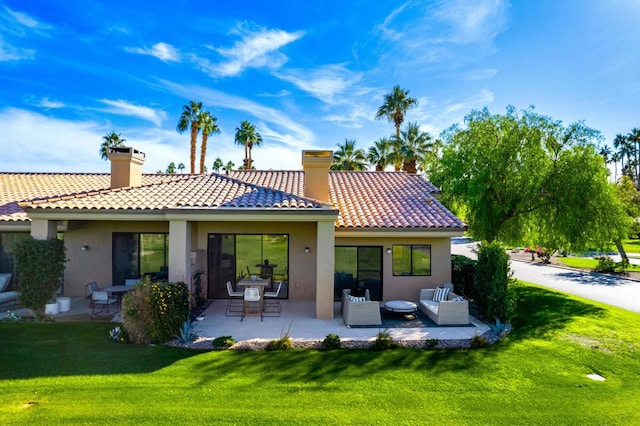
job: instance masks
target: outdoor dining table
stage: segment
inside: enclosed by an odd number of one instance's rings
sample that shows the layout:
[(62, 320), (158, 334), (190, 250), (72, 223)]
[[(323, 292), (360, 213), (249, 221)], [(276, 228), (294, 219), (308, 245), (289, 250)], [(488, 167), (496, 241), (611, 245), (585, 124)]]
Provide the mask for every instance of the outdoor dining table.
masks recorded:
[(105, 291), (112, 294), (115, 294), (118, 301), (118, 308), (122, 307), (121, 306), (122, 299), (122, 295), (130, 291), (134, 288), (133, 286), (119, 285), (113, 285), (111, 286), (105, 287), (100, 289), (101, 291)]
[(270, 285), (270, 280), (268, 279), (257, 279), (253, 280), (250, 276), (249, 278), (244, 278), (239, 281), (236, 285), (237, 286), (252, 287), (258, 287), (260, 290), (260, 295), (262, 299), (262, 297), (264, 292), (264, 288), (269, 285)]

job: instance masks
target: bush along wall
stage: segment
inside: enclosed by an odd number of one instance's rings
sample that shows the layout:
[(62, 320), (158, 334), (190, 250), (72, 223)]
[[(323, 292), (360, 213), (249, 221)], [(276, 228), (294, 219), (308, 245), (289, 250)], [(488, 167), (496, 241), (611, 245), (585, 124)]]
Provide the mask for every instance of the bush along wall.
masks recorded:
[(515, 309), (516, 301), (515, 289), (511, 285), (515, 283), (510, 268), (510, 259), (501, 243), (497, 242), (483, 243), (479, 246), (477, 263), (474, 280), (474, 297), (480, 311), (484, 315), (491, 321), (498, 319), (502, 322), (509, 322)]
[(182, 323), (189, 317), (189, 301), (190, 297), (187, 282), (152, 282), (146, 277), (130, 292), (123, 298), (123, 325), (133, 342), (142, 344), (153, 343), (162, 343), (177, 337)]
[(451, 255), (452, 275), (452, 282), (454, 286), (456, 294), (463, 295), (468, 298), (475, 298), (473, 292), (474, 280), (477, 263), (477, 261), (468, 257), (461, 255)]

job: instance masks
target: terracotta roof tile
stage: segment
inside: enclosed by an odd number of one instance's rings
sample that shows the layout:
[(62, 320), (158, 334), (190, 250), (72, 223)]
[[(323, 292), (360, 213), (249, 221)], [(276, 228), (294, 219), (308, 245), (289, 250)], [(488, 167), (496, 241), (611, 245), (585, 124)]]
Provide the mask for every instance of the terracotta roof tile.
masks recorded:
[(29, 220), (16, 201), (31, 200), (29, 207), (39, 209), (55, 209), (59, 208), (117, 210), (127, 209), (156, 211), (164, 209), (195, 208), (317, 209), (336, 208), (340, 212), (336, 224), (337, 228), (381, 229), (464, 229), (465, 225), (433, 196), (440, 191), (422, 176), (396, 172), (329, 172), (330, 205), (304, 198), (304, 171), (233, 171), (228, 175), (143, 175), (143, 186), (138, 188), (109, 189), (109, 174), (58, 174), (0, 173), (0, 221)]

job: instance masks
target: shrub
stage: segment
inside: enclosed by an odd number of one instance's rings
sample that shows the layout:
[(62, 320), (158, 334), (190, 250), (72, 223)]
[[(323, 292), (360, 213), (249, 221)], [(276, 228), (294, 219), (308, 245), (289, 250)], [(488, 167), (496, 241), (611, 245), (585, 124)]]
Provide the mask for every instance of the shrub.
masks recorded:
[(396, 348), (398, 347), (398, 344), (394, 341), (389, 332), (385, 330), (378, 333), (378, 334), (373, 344), (372, 348), (376, 350), (384, 350)]
[(287, 332), (283, 334), (280, 338), (276, 340), (272, 340), (267, 343), (265, 350), (285, 350), (293, 348), (293, 341), (290, 335), (290, 331), (291, 329), (292, 323), (290, 323)]
[(451, 255), (452, 275), (452, 281), (456, 293), (468, 297), (472, 297), (475, 272), (477, 265), (477, 261), (468, 257), (461, 255)]
[(198, 324), (193, 322), (189, 316), (182, 324), (180, 327), (178, 336), (177, 336), (179, 343), (187, 343), (195, 339), (196, 335), (194, 331)]
[(212, 346), (215, 348), (230, 348), (236, 343), (232, 336), (220, 336), (215, 338), (212, 342)]
[(33, 238), (28, 238), (16, 243), (14, 249), (15, 254), (16, 270), (19, 277), (19, 283), (20, 299), (25, 306), (33, 311), (39, 319), (44, 315), (45, 304), (54, 298), (55, 293), (61, 285), (61, 281), (66, 263), (66, 249), (62, 240), (55, 239), (37, 240)]
[(498, 242), (481, 244), (478, 253), (478, 262), (474, 279), (474, 298), (481, 313), (490, 318), (498, 318), (504, 322), (508, 322), (511, 318), (515, 309), (517, 293), (509, 288), (515, 281), (512, 276), (509, 264), (509, 257), (502, 245)]
[(123, 297), (124, 314), (123, 323), (133, 342), (145, 344), (166, 342), (177, 335), (183, 322), (189, 317), (189, 292), (186, 283), (156, 282), (151, 282), (149, 278), (145, 276), (137, 286)]
[(598, 258), (597, 256), (598, 263), (594, 269), (597, 272), (614, 272), (616, 268), (616, 264), (610, 257), (606, 256), (599, 256)]
[(327, 350), (340, 349), (341, 347), (341, 341), (339, 336), (335, 334), (331, 333), (332, 334), (328, 334), (322, 342), (322, 349)]
[(472, 349), (476, 349), (483, 348), (489, 346), (489, 342), (487, 338), (485, 336), (478, 334), (477, 334), (471, 339), (470, 346)]
[(437, 346), (439, 342), (439, 339), (435, 339), (435, 338), (433, 339), (427, 339), (425, 343), (425, 349), (435, 349)]

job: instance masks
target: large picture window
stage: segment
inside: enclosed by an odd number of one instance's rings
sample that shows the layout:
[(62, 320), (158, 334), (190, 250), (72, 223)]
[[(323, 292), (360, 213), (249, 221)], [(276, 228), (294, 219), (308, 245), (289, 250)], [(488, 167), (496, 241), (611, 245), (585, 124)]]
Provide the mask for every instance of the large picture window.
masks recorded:
[(392, 267), (394, 276), (427, 276), (431, 275), (431, 245), (393, 245), (393, 265)]
[(166, 279), (168, 271), (168, 234), (164, 233), (114, 233), (112, 246), (113, 252), (113, 264), (112, 269), (114, 285), (123, 285), (126, 279), (140, 278), (146, 274), (150, 274), (159, 279)]

